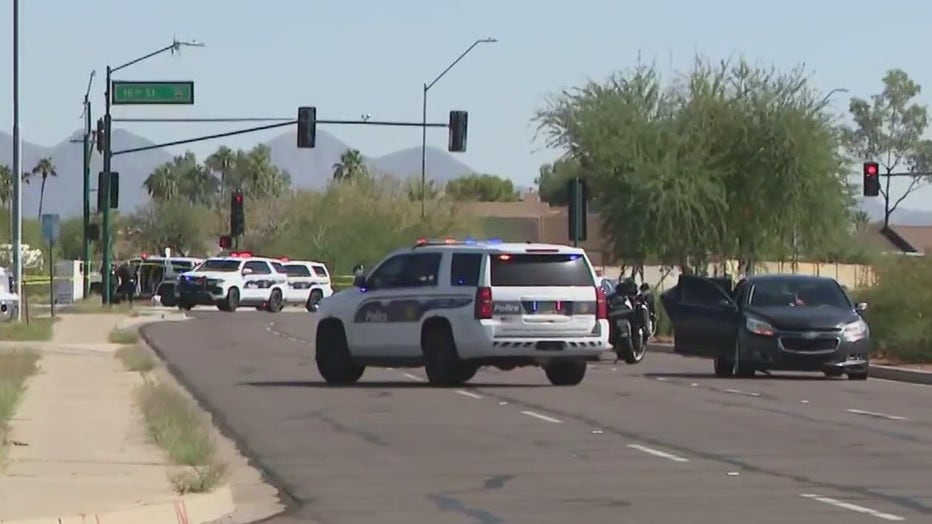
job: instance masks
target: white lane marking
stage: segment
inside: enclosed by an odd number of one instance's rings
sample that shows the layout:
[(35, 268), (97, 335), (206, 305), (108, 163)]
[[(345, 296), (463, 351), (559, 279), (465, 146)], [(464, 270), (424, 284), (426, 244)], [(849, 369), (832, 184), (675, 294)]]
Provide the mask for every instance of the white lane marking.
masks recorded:
[(402, 375), (411, 380), (418, 381), (424, 382), (426, 379), (423, 378), (412, 374), (406, 373)]
[(545, 415), (531, 411), (522, 411), (521, 413), (547, 422), (554, 423), (562, 423), (562, 421), (558, 419)]
[(627, 447), (633, 449), (655, 456), (673, 461), (674, 462), (682, 463), (689, 462), (689, 459), (639, 444), (628, 444)]
[(866, 507), (846, 502), (829, 497), (825, 497), (815, 494), (800, 494), (801, 497), (820, 502), (840, 508), (869, 515), (881, 519), (891, 521), (902, 521), (906, 519), (900, 516), (882, 512)]
[(755, 397), (759, 397), (761, 393), (743, 391), (738, 389), (729, 388), (724, 390), (725, 392), (729, 393)]
[(483, 397), (480, 395), (464, 390), (455, 390), (455, 393), (471, 398), (476, 399), (480, 399)]
[(906, 417), (888, 414), (857, 409), (846, 409), (846, 411), (850, 413), (855, 414), (890, 420), (896, 420), (898, 421), (907, 420)]
[(656, 380), (659, 381), (665, 382), (669, 380), (668, 378), (664, 377), (655, 377)]

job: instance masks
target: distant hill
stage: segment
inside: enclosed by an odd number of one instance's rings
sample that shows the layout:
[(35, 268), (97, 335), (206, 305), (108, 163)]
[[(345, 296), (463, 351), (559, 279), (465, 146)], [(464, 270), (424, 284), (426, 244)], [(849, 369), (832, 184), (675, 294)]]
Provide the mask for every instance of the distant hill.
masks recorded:
[[(78, 216), (82, 213), (81, 195), (83, 184), (82, 170), (83, 158), (81, 143), (70, 140), (81, 140), (81, 131), (76, 131), (70, 137), (51, 147), (45, 147), (22, 141), (23, 169), (29, 171), (42, 157), (51, 157), (59, 175), (47, 184), (45, 198), (44, 211), (60, 214), (65, 217)], [(294, 187), (304, 189), (320, 189), (332, 178), (333, 166), (344, 152), (352, 147), (324, 130), (318, 130), (315, 149), (297, 149), (294, 131), (276, 137), (265, 143), (270, 149), (273, 163), (291, 173)], [(134, 209), (148, 202), (148, 196), (142, 186), (143, 182), (156, 167), (171, 160), (172, 154), (163, 148), (113, 157), (113, 169), (121, 174), (120, 208), (124, 210)], [(371, 168), (380, 173), (405, 177), (420, 174), (420, 148), (412, 148), (371, 159), (366, 159)], [(427, 176), (441, 183), (475, 171), (445, 151), (434, 148), (427, 148)], [(114, 129), (113, 149), (120, 150), (155, 145), (148, 139), (122, 129)], [(24, 186), (24, 216), (36, 216), (39, 196), (39, 183)], [(0, 131), (0, 163), (12, 166), (12, 136)], [(100, 155), (95, 151), (92, 164), (92, 190), (97, 186), (97, 174), (102, 168)], [(96, 195), (92, 193), (92, 210), (96, 208)]]
[[(369, 165), (379, 172), (391, 174), (404, 178), (420, 175), (421, 159), (421, 147), (414, 147), (385, 155), (371, 160)], [(432, 179), (441, 184), (458, 177), (475, 173), (473, 169), (461, 162), (445, 151), (429, 146), (426, 150), (426, 166), (425, 171), (428, 179)]]

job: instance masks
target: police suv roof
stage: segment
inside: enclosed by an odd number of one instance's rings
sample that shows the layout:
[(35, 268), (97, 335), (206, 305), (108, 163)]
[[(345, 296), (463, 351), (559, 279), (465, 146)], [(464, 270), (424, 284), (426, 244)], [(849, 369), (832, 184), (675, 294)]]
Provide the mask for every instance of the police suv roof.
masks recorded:
[(515, 254), (543, 254), (547, 253), (584, 254), (585, 250), (581, 248), (558, 244), (505, 242), (496, 239), (482, 240), (468, 238), (463, 240), (451, 238), (437, 239), (419, 239), (409, 250), (418, 250), (428, 248), (455, 250), (473, 250)]

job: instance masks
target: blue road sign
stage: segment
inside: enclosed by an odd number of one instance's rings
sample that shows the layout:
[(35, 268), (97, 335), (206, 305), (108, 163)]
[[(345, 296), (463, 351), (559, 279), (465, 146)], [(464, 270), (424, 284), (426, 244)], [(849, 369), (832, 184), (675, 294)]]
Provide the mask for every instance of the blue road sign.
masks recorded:
[(56, 243), (60, 236), (60, 218), (58, 214), (43, 214), (41, 217), (41, 227), (43, 240), (48, 243)]

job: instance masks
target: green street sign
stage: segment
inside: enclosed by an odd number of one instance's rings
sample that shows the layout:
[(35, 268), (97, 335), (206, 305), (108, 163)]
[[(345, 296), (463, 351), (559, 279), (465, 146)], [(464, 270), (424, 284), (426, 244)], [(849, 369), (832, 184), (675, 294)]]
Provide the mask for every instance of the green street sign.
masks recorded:
[(112, 105), (194, 105), (194, 81), (112, 81)]

